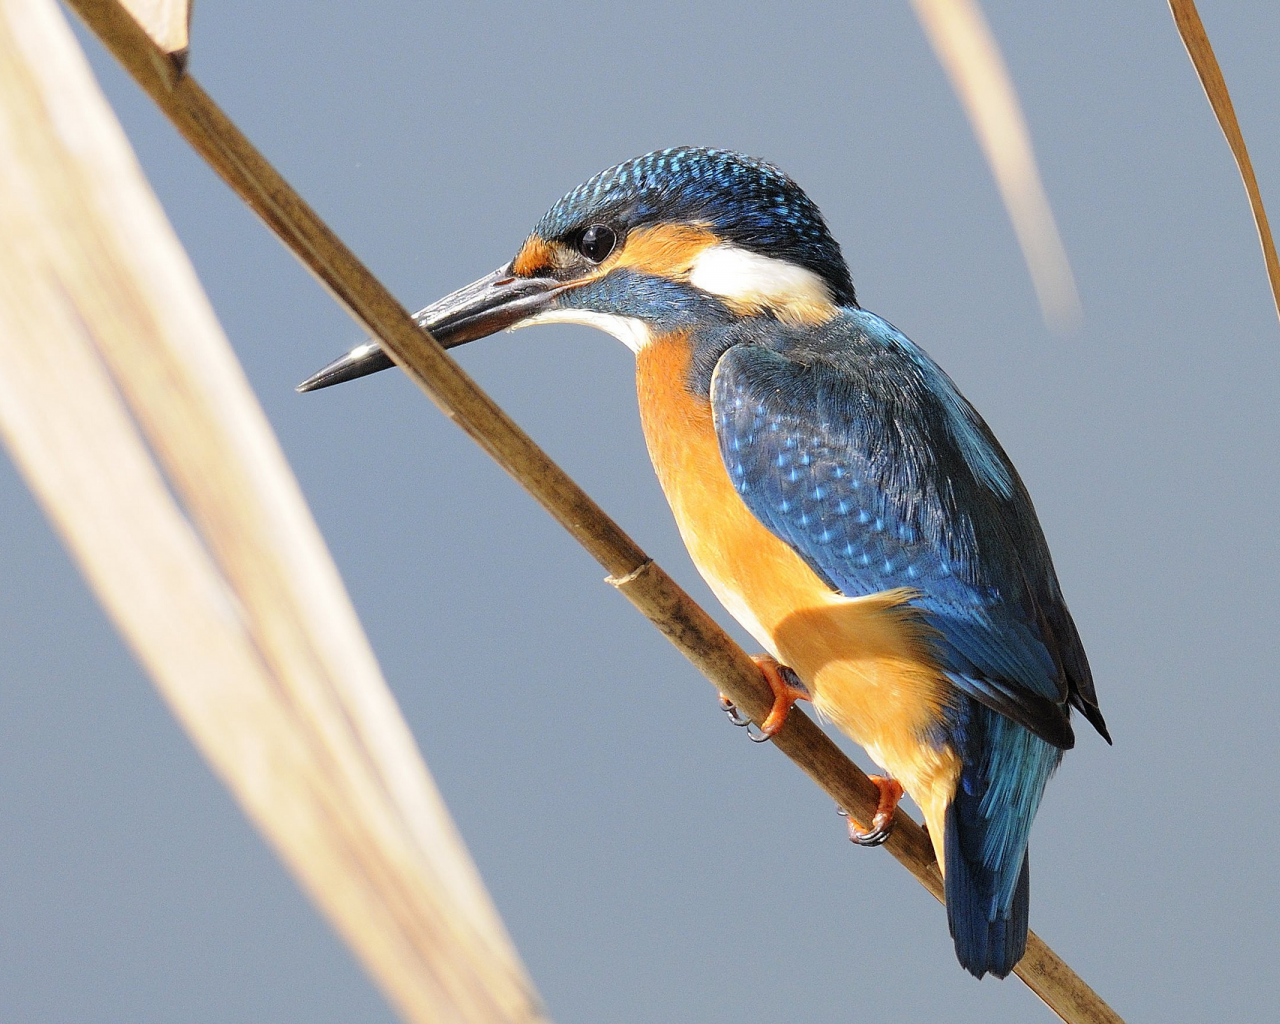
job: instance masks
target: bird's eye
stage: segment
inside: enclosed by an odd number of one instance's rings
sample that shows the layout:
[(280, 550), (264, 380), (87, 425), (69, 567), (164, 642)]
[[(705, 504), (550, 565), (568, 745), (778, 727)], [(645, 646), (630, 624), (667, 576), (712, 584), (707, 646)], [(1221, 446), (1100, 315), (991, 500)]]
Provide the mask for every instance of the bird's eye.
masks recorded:
[(592, 262), (598, 264), (605, 260), (616, 246), (617, 236), (613, 229), (603, 224), (593, 224), (584, 231), (578, 243), (578, 248), (582, 255)]

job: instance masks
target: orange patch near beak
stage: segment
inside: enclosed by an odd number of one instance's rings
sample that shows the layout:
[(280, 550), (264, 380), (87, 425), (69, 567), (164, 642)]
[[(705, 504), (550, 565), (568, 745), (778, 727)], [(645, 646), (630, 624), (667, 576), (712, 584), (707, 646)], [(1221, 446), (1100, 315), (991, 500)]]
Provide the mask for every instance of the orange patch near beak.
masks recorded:
[(512, 264), (512, 271), (520, 277), (535, 277), (553, 266), (554, 257), (551, 245), (538, 235), (530, 235)]

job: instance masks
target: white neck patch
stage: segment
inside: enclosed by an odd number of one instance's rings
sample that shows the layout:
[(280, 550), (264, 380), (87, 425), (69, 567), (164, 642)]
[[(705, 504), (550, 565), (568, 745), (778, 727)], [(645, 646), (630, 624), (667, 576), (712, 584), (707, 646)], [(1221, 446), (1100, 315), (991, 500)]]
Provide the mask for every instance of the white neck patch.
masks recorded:
[(587, 310), (564, 308), (547, 310), (520, 322), (509, 329), (513, 330), (537, 324), (558, 323), (572, 323), (593, 327), (611, 335), (624, 343), (634, 353), (638, 353), (654, 339), (646, 322), (636, 318)]
[(783, 313), (794, 312), (801, 320), (825, 319), (834, 313), (833, 297), (827, 283), (815, 272), (788, 261), (758, 254), (731, 244), (722, 243), (709, 247), (700, 253), (693, 262), (689, 280), (697, 288), (725, 299), (732, 303), (754, 308), (767, 307)]

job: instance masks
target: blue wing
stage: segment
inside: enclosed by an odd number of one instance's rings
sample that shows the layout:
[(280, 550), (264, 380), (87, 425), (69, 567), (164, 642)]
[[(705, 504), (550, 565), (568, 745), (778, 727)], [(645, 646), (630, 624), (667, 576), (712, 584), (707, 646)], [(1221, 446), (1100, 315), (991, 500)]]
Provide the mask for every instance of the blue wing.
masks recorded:
[(1028, 833), (1047, 779), (1074, 738), (1068, 718), (1072, 703), (1106, 736), (1083, 649), (1065, 604), (1028, 494), (992, 433), (935, 363), (890, 324), (864, 311), (847, 309), (817, 331), (771, 324), (723, 352), (711, 376), (710, 391), (720, 452), (737, 491), (757, 519), (790, 545), (836, 590), (853, 597), (905, 586), (917, 594), (910, 601), (936, 630), (935, 655), (959, 694), (944, 722), (945, 737), (961, 757), (961, 774), (947, 810), (945, 837), (947, 916), (960, 962), (974, 974), (1009, 974), (1026, 947), (1029, 892)]
[(905, 586), (919, 594), (913, 601), (938, 633), (937, 651), (942, 668), (960, 690), (1062, 749), (1073, 743), (1067, 702), (1077, 705), (1105, 736), (1084, 651), (1061, 595), (1030, 497), (994, 436), (940, 368), (905, 336), (874, 314), (848, 308), (821, 329), (772, 325), (766, 334), (728, 348), (715, 366), (711, 395), (721, 453), (739, 495), (762, 523), (791, 546), (834, 588), (852, 597)]

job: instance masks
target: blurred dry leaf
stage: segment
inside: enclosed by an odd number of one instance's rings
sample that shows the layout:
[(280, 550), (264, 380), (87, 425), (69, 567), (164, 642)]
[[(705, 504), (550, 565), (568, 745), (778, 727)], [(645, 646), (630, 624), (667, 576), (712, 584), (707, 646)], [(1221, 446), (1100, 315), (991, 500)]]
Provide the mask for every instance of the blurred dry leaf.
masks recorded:
[(1038, 171), (1029, 132), (1001, 52), (975, 0), (911, 0), (916, 14), (963, 106), (994, 175), (1023, 252), (1046, 322), (1063, 333), (1077, 327), (1082, 315), (1075, 281)]
[(282, 454), (185, 257), (53, 0), (0, 0), (0, 238), (0, 434), (98, 595), (201, 750), (407, 1019), (424, 1022), (532, 1022), (544, 1020), (539, 1002), (385, 684), (338, 576)]
[(1233, 155), (1246, 190), (1263, 254), (1274, 303), (1280, 317), (1280, 264), (1262, 200), (1257, 180), (1223, 75), (1193, 0), (1169, 0), (1170, 9), (1182, 39)]
[(190, 0), (119, 0), (164, 52), (169, 53), (181, 52), (187, 50), (190, 15)]

